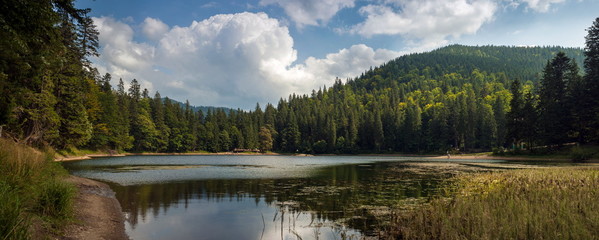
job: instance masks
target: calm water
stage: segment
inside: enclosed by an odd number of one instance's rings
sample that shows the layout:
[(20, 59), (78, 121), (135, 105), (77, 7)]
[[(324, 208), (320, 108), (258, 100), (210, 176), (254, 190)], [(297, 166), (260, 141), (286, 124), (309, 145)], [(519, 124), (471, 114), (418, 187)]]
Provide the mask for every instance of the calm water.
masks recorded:
[[(359, 239), (365, 236), (377, 236), (389, 214), (389, 207), (425, 199), (435, 193), (442, 182), (452, 174), (445, 171), (434, 171), (436, 162), (443, 166), (443, 161), (423, 158), (403, 157), (324, 156), (312, 157), (273, 156), (132, 156), (128, 157), (105, 158), (63, 163), (72, 174), (107, 182), (115, 192), (126, 217), (126, 231), (132, 239)], [(489, 160), (469, 161), (451, 160), (471, 167), (478, 162), (498, 162)]]

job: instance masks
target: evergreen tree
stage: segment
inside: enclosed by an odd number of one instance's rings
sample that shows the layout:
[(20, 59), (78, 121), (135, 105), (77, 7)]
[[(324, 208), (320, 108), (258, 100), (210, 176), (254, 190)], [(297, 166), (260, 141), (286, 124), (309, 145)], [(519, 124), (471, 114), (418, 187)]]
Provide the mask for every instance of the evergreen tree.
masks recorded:
[(585, 92), (583, 96), (581, 96), (583, 105), (584, 106), (579, 121), (581, 121), (585, 127), (582, 129), (583, 133), (582, 134), (588, 137), (588, 139), (595, 142), (599, 141), (599, 98), (597, 97), (599, 94), (599, 17), (596, 18), (591, 27), (587, 29), (588, 33), (585, 38), (586, 45), (584, 51), (585, 58), (584, 63), (585, 76), (584, 79)]
[(507, 126), (507, 142), (512, 146), (518, 148), (519, 144), (524, 138), (524, 130), (527, 126), (524, 123), (524, 101), (519, 79), (515, 79), (512, 83), (510, 90), (512, 97), (510, 101), (510, 109), (507, 115), (506, 128)]
[(283, 151), (293, 153), (299, 150), (300, 138), (300, 134), (298, 126), (295, 115), (293, 111), (288, 111), (287, 120), (285, 121), (286, 125), (282, 132), (281, 147)]
[(535, 96), (531, 92), (525, 93), (524, 104), (522, 111), (523, 115), (523, 134), (522, 136), (525, 140), (527, 144), (527, 147), (531, 153), (533, 150), (535, 140), (538, 138), (539, 125), (538, 124), (539, 115), (537, 111), (537, 100)]
[(131, 121), (130, 122), (131, 116), (129, 106), (130, 99), (126, 93), (124, 83), (122, 79), (119, 79), (116, 95), (117, 95), (117, 102), (118, 110), (117, 123), (113, 127), (115, 136), (115, 149), (121, 150), (130, 149), (133, 145), (133, 137), (134, 136), (130, 135)]
[(569, 140), (567, 134), (571, 129), (570, 109), (568, 109), (566, 90), (567, 85), (579, 75), (575, 63), (562, 52), (559, 52), (552, 60), (548, 62), (544, 70), (540, 88), (538, 110), (540, 114), (539, 119), (541, 137), (544, 143), (550, 145), (561, 145)]
[(155, 148), (156, 152), (163, 152), (167, 151), (170, 134), (170, 130), (165, 122), (165, 109), (163, 101), (161, 96), (159, 92), (156, 92), (153, 99), (151, 103), (151, 111), (152, 109), (151, 115), (152, 119), (155, 124), (158, 134), (156, 139)]

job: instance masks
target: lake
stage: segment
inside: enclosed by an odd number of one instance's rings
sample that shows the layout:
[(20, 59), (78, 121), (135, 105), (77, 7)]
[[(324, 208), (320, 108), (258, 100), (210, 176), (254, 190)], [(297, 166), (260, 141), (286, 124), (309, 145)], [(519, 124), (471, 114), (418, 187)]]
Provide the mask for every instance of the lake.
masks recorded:
[(383, 232), (393, 210), (423, 201), (436, 194), (447, 179), (458, 172), (471, 171), (484, 171), (499, 167), (494, 165), (503, 161), (487, 160), (451, 160), (415, 157), (315, 156), (308, 157), (294, 156), (178, 156), (136, 156), (103, 158), (62, 163), (72, 174), (105, 182), (113, 189), (125, 215), (127, 234), (133, 239), (361, 239), (365, 237), (376, 237)]

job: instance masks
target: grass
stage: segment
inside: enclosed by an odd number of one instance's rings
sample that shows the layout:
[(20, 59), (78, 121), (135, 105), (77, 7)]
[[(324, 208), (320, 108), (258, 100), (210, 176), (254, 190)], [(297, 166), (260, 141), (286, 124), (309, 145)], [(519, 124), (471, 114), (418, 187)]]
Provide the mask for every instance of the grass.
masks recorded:
[(593, 168), (572, 167), (568, 168), (557, 168), (517, 170), (459, 176), (447, 191), (445, 197), (437, 198), (418, 208), (396, 214), (392, 231), (395, 238), (406, 239), (595, 239), (599, 238), (599, 184), (599, 169)]
[(57, 163), (53, 162), (53, 150), (40, 151), (24, 145), (18, 144), (8, 139), (0, 139), (0, 196), (0, 239), (31, 239), (32, 225), (33, 219), (40, 219), (47, 231), (57, 231), (62, 224), (72, 219), (72, 203), (75, 192), (75, 187), (62, 181), (68, 173)]

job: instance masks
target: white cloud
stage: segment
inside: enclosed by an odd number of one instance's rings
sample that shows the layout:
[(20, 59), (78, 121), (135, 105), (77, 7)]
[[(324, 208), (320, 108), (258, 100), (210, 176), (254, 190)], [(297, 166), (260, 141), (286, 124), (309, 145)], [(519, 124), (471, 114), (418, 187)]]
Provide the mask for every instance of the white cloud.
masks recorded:
[(318, 59), (311, 57), (308, 58), (305, 63), (305, 70), (318, 78), (322, 78), (317, 82), (326, 82), (328, 78), (329, 80), (337, 77), (343, 79), (355, 77), (362, 73), (368, 68), (372, 66), (378, 66), (392, 59), (402, 55), (402, 53), (383, 49), (379, 49), (375, 50), (363, 44), (351, 46), (349, 49), (342, 49), (336, 53), (327, 54), (325, 59)]
[[(269, 17), (263, 13), (240, 13), (227, 15), (217, 15), (200, 22), (194, 22), (188, 27), (175, 27), (161, 39), (158, 48), (158, 64), (172, 71), (183, 84), (178, 84), (181, 90), (189, 94), (208, 89), (221, 96), (233, 96), (249, 101), (254, 101), (267, 96), (270, 100), (280, 89), (289, 91), (288, 78), (273, 78), (272, 72), (286, 72), (286, 68), (296, 60), (296, 51), (293, 47), (293, 41), (286, 27), (280, 26), (278, 21)], [(220, 102), (210, 102), (211, 106)], [(213, 99), (202, 99), (207, 102)]]
[(164, 23), (161, 20), (148, 17), (147, 17), (142, 24), (142, 31), (147, 38), (153, 40), (158, 40), (162, 38), (164, 34), (168, 32), (169, 31), (169, 27)]
[(542, 12), (547, 12), (551, 9), (551, 5), (564, 2), (566, 0), (522, 0), (523, 3), (526, 3), (529, 8), (535, 10), (533, 11)]
[(354, 8), (354, 0), (261, 0), (259, 4), (264, 5), (276, 4), (283, 8), (285, 12), (300, 28), (306, 25), (314, 25), (312, 26), (325, 25), (339, 11), (344, 8)]
[[(128, 25), (108, 17), (103, 17), (99, 18), (93, 18), (95, 24), (100, 33), (99, 38), (99, 44), (101, 47), (101, 52), (100, 61), (104, 64), (99, 68), (126, 79), (131, 79), (136, 78), (135, 73), (142, 71), (151, 66), (154, 55), (154, 47), (144, 43), (136, 43), (132, 41), (134, 34), (133, 29)], [(141, 83), (151, 89), (151, 83)]]
[(352, 27), (348, 32), (368, 37), (376, 35), (400, 35), (411, 41), (422, 41), (416, 45), (438, 46), (446, 43), (448, 37), (452, 37), (456, 38), (466, 34), (473, 34), (477, 32), (484, 23), (491, 21), (497, 8), (497, 4), (490, 0), (389, 0), (379, 5), (368, 5), (359, 9), (360, 13), (366, 17), (365, 21)]
[[(365, 45), (356, 45), (328, 55), (323, 59), (309, 58), (303, 63), (296, 63), (297, 53), (293, 46), (294, 42), (287, 27), (263, 13), (240, 13), (238, 14), (217, 15), (199, 22), (194, 21), (187, 27), (173, 27), (167, 32), (157, 35), (160, 39), (151, 44), (137, 42), (133, 40), (135, 34), (131, 26), (108, 17), (94, 18), (100, 32), (101, 56), (95, 62), (101, 73), (110, 72), (116, 80), (120, 77), (127, 82), (135, 78), (152, 91), (158, 90), (163, 95), (179, 100), (189, 99), (192, 104), (237, 107), (251, 109), (257, 101), (263, 104), (267, 102), (275, 103), (280, 97), (285, 97), (292, 93), (306, 93), (325, 84), (330, 86), (336, 77), (344, 78), (355, 77), (371, 66), (377, 66), (399, 55), (400, 53), (382, 49), (375, 50)], [(147, 34), (143, 27), (140, 34)]]

